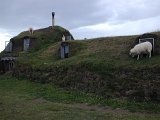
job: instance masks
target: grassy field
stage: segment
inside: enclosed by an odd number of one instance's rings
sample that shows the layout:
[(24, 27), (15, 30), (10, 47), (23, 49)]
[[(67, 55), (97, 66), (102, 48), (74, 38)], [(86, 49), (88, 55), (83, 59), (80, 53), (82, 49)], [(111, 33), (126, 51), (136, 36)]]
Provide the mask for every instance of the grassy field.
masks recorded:
[[(80, 92), (76, 91), (68, 91), (61, 89), (49, 84), (42, 84), (30, 82), (26, 80), (22, 79), (19, 80), (15, 78), (11, 77), (7, 75), (2, 75), (4, 76), (0, 76), (0, 120), (57, 120), (107, 120), (105, 119), (114, 120), (122, 120), (120, 119), (127, 120), (159, 120), (160, 116), (159, 111), (160, 109), (158, 105), (150, 104), (150, 109), (145, 110), (143, 109), (148, 109), (149, 105), (142, 103), (134, 103), (120, 102), (115, 102), (115, 100), (109, 100), (98, 97)], [(129, 110), (136, 111), (138, 112), (132, 112)], [(154, 112), (150, 110), (154, 108)]]
[(24, 52), (20, 53), (19, 61), (17, 69), (13, 72), (16, 77), (25, 77), (33, 81), (44, 83), (53, 83), (61, 87), (66, 88), (73, 90), (80, 90), (87, 93), (93, 93), (96, 95), (101, 95), (105, 97), (109, 97), (113, 98), (120, 97), (126, 97), (130, 99), (134, 99), (143, 101), (160, 101), (160, 95), (159, 93), (160, 89), (160, 85), (159, 80), (160, 76), (159, 72), (160, 66), (159, 62), (160, 60), (160, 55), (155, 55), (150, 59), (142, 59), (137, 61), (136, 58), (129, 57), (129, 51), (137, 36), (123, 36), (119, 37), (109, 37), (99, 38), (83, 41), (84, 40), (78, 41), (68, 41), (70, 46), (70, 51), (69, 58), (65, 59), (60, 59), (59, 52), (60, 42), (58, 42), (51, 44), (47, 47), (44, 46), (43, 48), (37, 51), (32, 51), (25, 53)]
[[(160, 117), (160, 103), (159, 105), (160, 97), (160, 81), (159, 83), (160, 75), (159, 73), (160, 69), (160, 55), (156, 54), (150, 59), (142, 59), (137, 61), (136, 58), (129, 57), (129, 51), (138, 36), (128, 36), (106, 37), (98, 38), (87, 40), (80, 40), (68, 41), (70, 49), (69, 58), (65, 59), (61, 59), (59, 54), (60, 50), (61, 37), (62, 33), (67, 32), (57, 26), (57, 32), (50, 28), (40, 29), (36, 31), (33, 37), (36, 37), (39, 42), (37, 49), (32, 49), (27, 52), (22, 51), (17, 53), (9, 53), (12, 54), (18, 55), (18, 59), (16, 63), (16, 66), (11, 73), (14, 77), (6, 75), (0, 76), (0, 119), (10, 120), (33, 119), (66, 119), (84, 119), (82, 120), (106, 119), (117, 120), (121, 119), (132, 120), (158, 120)], [(23, 32), (13, 39), (20, 42), (24, 36), (28, 35), (28, 32)], [(160, 40), (155, 44), (160, 45)], [(160, 31), (154, 34), (160, 35)], [(1, 53), (2, 55), (6, 53)]]

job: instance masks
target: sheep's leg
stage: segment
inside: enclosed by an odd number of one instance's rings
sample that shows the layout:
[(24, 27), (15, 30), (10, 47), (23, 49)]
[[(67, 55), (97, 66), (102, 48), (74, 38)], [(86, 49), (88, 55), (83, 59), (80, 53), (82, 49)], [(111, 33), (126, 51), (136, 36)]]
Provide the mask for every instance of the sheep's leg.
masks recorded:
[(151, 58), (151, 52), (149, 52), (149, 58)]
[(139, 56), (138, 54), (137, 60), (139, 60)]

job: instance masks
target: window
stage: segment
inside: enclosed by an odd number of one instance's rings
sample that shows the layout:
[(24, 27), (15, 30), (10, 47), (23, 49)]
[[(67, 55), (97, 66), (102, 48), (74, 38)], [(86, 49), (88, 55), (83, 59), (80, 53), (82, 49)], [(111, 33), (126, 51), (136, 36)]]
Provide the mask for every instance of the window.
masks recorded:
[(28, 38), (26, 39), (24, 39), (24, 51), (27, 51), (29, 49), (30, 43), (30, 39)]

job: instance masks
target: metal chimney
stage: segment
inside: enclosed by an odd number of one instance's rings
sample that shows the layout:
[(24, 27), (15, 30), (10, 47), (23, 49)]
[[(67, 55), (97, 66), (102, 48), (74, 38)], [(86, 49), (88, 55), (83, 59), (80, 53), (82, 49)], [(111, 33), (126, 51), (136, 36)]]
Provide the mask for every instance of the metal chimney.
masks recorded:
[(52, 12), (52, 27), (56, 26), (55, 25), (55, 19), (54, 21), (55, 12)]

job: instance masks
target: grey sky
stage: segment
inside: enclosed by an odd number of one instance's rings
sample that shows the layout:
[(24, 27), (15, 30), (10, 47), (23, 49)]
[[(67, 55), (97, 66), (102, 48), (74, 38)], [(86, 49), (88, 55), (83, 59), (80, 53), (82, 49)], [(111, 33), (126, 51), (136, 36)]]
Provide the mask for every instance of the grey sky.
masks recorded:
[(96, 16), (92, 16), (96, 10), (97, 9), (96, 2), (98, 0), (11, 0), (4, 0), (0, 5), (1, 12), (0, 10), (0, 12), (3, 17), (1, 18), (0, 27), (2, 27), (8, 29), (13, 29), (17, 27), (19, 28), (31, 26), (42, 27), (40, 26), (45, 27), (51, 25), (51, 12), (54, 11), (56, 12), (56, 21), (57, 23), (70, 29), (77, 27), (84, 26), (90, 24), (94, 24), (98, 22), (103, 22), (104, 20), (103, 18), (97, 19), (96, 20)]
[(36, 28), (47, 27), (51, 25), (51, 12), (55, 11), (56, 13), (55, 18), (56, 24), (69, 29), (75, 38), (86, 38), (84, 37), (90, 38), (94, 37), (120, 35), (139, 34), (152, 31), (160, 30), (160, 1), (158, 0), (1, 0), (0, 9), (0, 15), (1, 13), (0, 22), (0, 51), (4, 46), (4, 41), (11, 39), (9, 38), (16, 35), (20, 32), (26, 30), (30, 27)]

